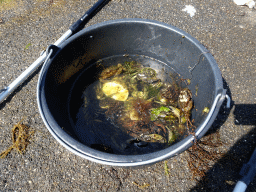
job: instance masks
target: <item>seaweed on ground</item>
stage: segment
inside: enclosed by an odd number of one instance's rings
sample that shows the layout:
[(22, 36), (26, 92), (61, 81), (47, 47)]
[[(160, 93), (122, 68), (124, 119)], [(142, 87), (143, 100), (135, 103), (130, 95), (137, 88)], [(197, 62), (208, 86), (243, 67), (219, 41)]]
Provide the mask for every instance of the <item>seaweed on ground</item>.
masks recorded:
[(20, 123), (24, 120), (23, 119), (15, 125), (14, 126), (12, 129), (12, 140), (13, 144), (7, 149), (0, 154), (0, 158), (4, 158), (9, 154), (12, 149), (16, 149), (18, 152), (22, 154), (26, 150), (27, 146), (29, 143), (29, 139), (32, 133), (34, 132), (29, 131), (29, 127)]
[(194, 145), (190, 148), (187, 151), (189, 155), (188, 159), (187, 160), (190, 171), (191, 170), (193, 177), (193, 179), (199, 179), (205, 176), (206, 172), (211, 168), (211, 165), (222, 157), (223, 157), (223, 153), (220, 153), (216, 152), (216, 147), (223, 145), (219, 138), (219, 132), (215, 132), (217, 133), (212, 133), (204, 137), (200, 140), (196, 141)]

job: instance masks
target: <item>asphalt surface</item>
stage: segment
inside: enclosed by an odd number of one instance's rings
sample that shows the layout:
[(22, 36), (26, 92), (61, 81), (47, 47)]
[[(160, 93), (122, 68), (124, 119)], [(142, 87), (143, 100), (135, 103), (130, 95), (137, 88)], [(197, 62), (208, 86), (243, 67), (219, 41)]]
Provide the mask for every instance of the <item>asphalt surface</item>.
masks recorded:
[[(0, 191), (232, 191), (239, 178), (239, 171), (243, 164), (247, 162), (256, 145), (256, 10), (234, 4), (232, 0), (215, 1), (185, 0), (161, 0), (157, 1), (149, 0), (111, 0), (86, 26), (109, 20), (125, 18), (140, 18), (156, 20), (178, 27), (196, 38), (211, 52), (218, 64), (223, 76), (224, 86), (232, 100), (231, 109), (227, 109), (224, 105), (212, 127), (212, 133), (219, 132), (219, 138), (223, 144), (215, 148), (224, 156), (209, 164), (204, 177), (195, 179), (188, 165), (188, 151), (166, 161), (169, 174), (165, 174), (164, 162), (160, 162), (150, 166), (133, 169), (105, 166), (88, 161), (77, 156), (70, 152), (58, 143), (48, 131), (41, 118), (38, 110), (36, 96), (36, 89), (39, 71), (37, 71), (4, 102), (0, 106), (0, 152), (6, 149), (12, 144), (11, 137), (11, 130), (14, 125), (24, 118), (24, 122), (34, 133), (24, 154), (20, 154), (13, 150), (6, 158), (0, 159)], [(54, 42), (68, 29), (70, 25), (84, 14), (96, 1), (87, 0), (0, 0), (0, 88), (7, 86), (32, 63), (38, 58), (40, 53), (50, 44)], [(182, 11), (186, 5), (193, 5), (196, 11), (194, 16), (190, 16), (187, 12)], [(256, 178), (248, 187), (247, 192), (256, 190)]]

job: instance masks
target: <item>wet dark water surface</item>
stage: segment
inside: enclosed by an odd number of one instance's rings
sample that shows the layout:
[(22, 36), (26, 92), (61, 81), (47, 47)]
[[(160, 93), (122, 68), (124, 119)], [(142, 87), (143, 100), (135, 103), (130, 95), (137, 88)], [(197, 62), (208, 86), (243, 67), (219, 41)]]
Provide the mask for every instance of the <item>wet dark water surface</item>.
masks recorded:
[[(146, 133), (151, 134), (147, 129), (151, 128), (151, 130), (162, 129), (160, 132), (168, 138), (168, 132), (160, 127), (163, 125), (156, 126), (156, 124), (149, 121), (141, 125), (141, 129), (136, 133), (131, 134), (132, 130), (127, 130), (127, 126), (123, 125), (125, 123), (133, 123), (134, 121), (125, 122), (118, 122), (121, 116), (125, 116), (124, 111), (125, 111), (123, 101), (115, 101), (117, 106), (110, 110), (106, 107), (102, 105), (102, 101), (100, 100), (96, 90), (100, 83), (99, 78), (99, 74), (105, 69), (111, 66), (115, 66), (120, 63), (135, 61), (140, 64), (144, 68), (151, 68), (155, 70), (157, 79), (168, 84), (173, 84), (173, 81), (177, 81), (179, 85), (184, 86), (185, 84), (181, 81), (179, 77), (172, 68), (161, 62), (154, 59), (143, 56), (136, 55), (132, 56), (120, 55), (122, 56), (113, 56), (96, 62), (84, 70), (75, 81), (69, 97), (69, 115), (75, 134), (81, 142), (95, 149), (109, 153), (126, 155), (145, 154), (160, 150), (170, 146), (167, 138), (164, 143), (159, 141), (149, 142), (139, 138)], [(180, 136), (175, 142), (181, 139), (184, 136)], [(113, 115), (109, 112), (113, 110)], [(108, 103), (103, 105), (108, 105), (112, 102)]]

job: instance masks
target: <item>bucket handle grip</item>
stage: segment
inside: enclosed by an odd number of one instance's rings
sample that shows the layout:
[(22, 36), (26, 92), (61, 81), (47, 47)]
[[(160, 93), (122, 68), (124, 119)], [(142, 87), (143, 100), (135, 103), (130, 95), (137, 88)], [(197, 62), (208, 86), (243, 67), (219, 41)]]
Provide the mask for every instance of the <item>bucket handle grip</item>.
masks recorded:
[(48, 46), (46, 50), (46, 54), (47, 54), (46, 58), (44, 62), (44, 66), (48, 61), (48, 60), (54, 57), (54, 56), (58, 51), (59, 50), (61, 49), (57, 46), (52, 44)]

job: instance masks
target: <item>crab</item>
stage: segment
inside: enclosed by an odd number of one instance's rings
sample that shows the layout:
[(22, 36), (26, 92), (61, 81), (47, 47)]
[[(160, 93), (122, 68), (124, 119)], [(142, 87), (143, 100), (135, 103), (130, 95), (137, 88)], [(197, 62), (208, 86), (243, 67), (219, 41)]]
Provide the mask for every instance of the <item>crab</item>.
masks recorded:
[(140, 71), (139, 73), (138, 71), (137, 77), (138, 79), (148, 83), (151, 83), (157, 80), (156, 75), (156, 71), (153, 69), (149, 67), (144, 67), (146, 68), (142, 68)]
[(104, 80), (113, 76), (116, 76), (120, 74), (127, 69), (121, 64), (119, 62), (117, 65), (108, 67), (109, 68), (104, 69), (101, 73), (99, 78), (100, 80)]
[(193, 107), (192, 95), (191, 91), (187, 88), (185, 88), (181, 90), (180, 93), (178, 101), (179, 105), (181, 109), (182, 114), (183, 113), (187, 123), (187, 127), (189, 128), (189, 126), (193, 126), (193, 125), (190, 119), (191, 113), (191, 111)]

